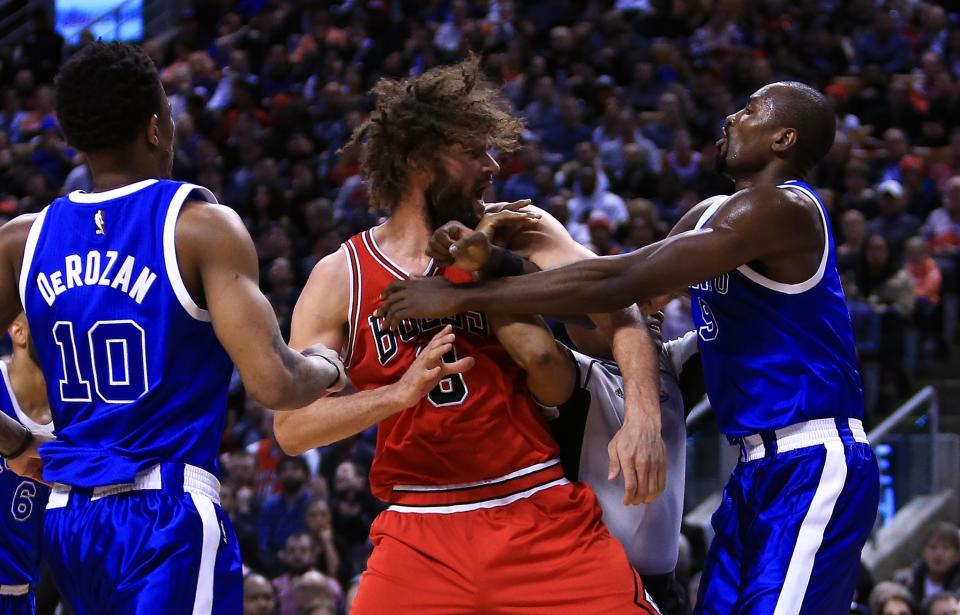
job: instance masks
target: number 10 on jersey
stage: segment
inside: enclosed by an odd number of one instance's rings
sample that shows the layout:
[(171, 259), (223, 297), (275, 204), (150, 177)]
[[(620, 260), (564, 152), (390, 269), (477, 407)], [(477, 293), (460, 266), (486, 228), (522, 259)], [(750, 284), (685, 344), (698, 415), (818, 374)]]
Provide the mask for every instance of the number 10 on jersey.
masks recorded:
[[(92, 390), (103, 402), (116, 404), (133, 402), (147, 391), (149, 382), (147, 368), (145, 331), (133, 320), (102, 320), (96, 322), (85, 333), (76, 333), (73, 322), (57, 321), (53, 328), (53, 337), (60, 350), (62, 363), (62, 377), (59, 382), (61, 400), (67, 402), (92, 402), (91, 378), (93, 382)], [(88, 355), (78, 351), (79, 345), (85, 343)]]

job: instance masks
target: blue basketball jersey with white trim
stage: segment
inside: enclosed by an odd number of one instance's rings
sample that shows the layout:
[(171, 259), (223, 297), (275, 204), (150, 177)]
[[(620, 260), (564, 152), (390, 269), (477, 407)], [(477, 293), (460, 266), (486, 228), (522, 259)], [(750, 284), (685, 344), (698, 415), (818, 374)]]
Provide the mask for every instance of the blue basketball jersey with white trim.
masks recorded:
[[(836, 267), (834, 245), (829, 219), (819, 198), (808, 184), (791, 180), (778, 187), (798, 191), (814, 201), (820, 211), (826, 236), (823, 256), (818, 271), (811, 279), (799, 284), (782, 284), (766, 278), (745, 265), (711, 280), (690, 287), (693, 317), (697, 329), (708, 395), (722, 432), (732, 436), (752, 434), (818, 418), (863, 418), (863, 398), (850, 319)], [(726, 200), (720, 199), (709, 207), (696, 225), (700, 229)]]
[(83, 488), (133, 481), (137, 472), (161, 461), (187, 463), (217, 474), (217, 452), (226, 422), (226, 398), (233, 365), (215, 335), (207, 312), (194, 304), (181, 279), (175, 248), (175, 226), (182, 204), (190, 197), (216, 203), (214, 196), (205, 188), (168, 180), (147, 180), (101, 193), (75, 192), (56, 200), (41, 213), (28, 235), (20, 284), (21, 296), (47, 385), (54, 421), (58, 428), (58, 439), (41, 447), (45, 479)]
[[(47, 486), (16, 474), (6, 466), (5, 460), (0, 457), (0, 528), (3, 538), (0, 542), (0, 585), (36, 584), (39, 579), (40, 557), (44, 511), (50, 491)], [(0, 411), (35, 431), (52, 434), (53, 424), (38, 425), (22, 412), (13, 394), (5, 362), (0, 361)]]

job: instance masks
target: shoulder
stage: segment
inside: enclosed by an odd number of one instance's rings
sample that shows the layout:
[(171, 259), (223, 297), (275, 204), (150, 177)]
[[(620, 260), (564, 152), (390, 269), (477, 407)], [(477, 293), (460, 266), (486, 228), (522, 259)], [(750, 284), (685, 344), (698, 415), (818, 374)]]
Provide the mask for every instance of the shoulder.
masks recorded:
[(23, 257), (26, 243), (30, 230), (40, 214), (24, 214), (0, 226), (0, 248), (8, 263), (18, 269)]
[[(348, 312), (351, 292), (350, 275), (350, 267), (345, 250), (341, 248), (322, 259), (314, 266), (295, 306), (295, 323), (309, 322), (315, 325), (334, 326), (345, 323), (348, 319)], [(303, 316), (309, 317), (308, 321), (300, 321)]]
[(255, 250), (253, 240), (238, 213), (227, 206), (192, 199), (185, 202), (181, 210), (176, 226), (178, 249), (193, 245), (201, 252), (208, 252), (229, 249)]
[(743, 189), (729, 197), (718, 210), (716, 214), (706, 226), (712, 227), (716, 225), (733, 223), (748, 220), (754, 220), (759, 223), (770, 224), (776, 223), (779, 228), (796, 230), (791, 224), (799, 224), (801, 229), (814, 221), (819, 228), (820, 217), (819, 206), (809, 197), (796, 190), (770, 185), (762, 185)]

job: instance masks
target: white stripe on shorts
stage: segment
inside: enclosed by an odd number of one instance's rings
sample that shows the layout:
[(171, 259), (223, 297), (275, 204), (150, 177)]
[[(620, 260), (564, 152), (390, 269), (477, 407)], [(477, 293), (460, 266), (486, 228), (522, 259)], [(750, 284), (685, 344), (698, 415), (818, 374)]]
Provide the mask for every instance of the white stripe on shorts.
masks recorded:
[(214, 576), (217, 554), (220, 542), (220, 531), (215, 507), (212, 501), (203, 495), (196, 493), (189, 493), (200, 516), (202, 524), (202, 549), (193, 611), (193, 615), (211, 615), (213, 607), (214, 587)]
[(828, 438), (824, 444), (826, 455), (819, 483), (801, 526), (775, 610), (773, 615), (796, 615), (800, 612), (809, 583), (816, 555), (823, 541), (823, 536), (844, 486), (847, 473), (847, 466), (844, 446), (837, 433), (836, 438)]

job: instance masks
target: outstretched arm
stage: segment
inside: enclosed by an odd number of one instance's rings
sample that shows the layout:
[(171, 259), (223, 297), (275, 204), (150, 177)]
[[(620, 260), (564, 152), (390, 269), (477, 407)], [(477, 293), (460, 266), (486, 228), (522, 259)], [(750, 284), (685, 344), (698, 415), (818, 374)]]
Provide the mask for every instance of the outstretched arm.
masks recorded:
[(807, 205), (784, 195), (784, 191), (771, 186), (763, 186), (742, 191), (728, 200), (704, 229), (683, 232), (626, 255), (591, 259), (558, 269), (516, 278), (495, 280), (484, 284), (453, 286), (434, 279), (392, 284), (384, 293), (385, 304), (381, 310), (389, 325), (407, 318), (441, 316), (466, 310), (494, 312), (571, 314), (610, 311), (721, 275), (749, 262), (822, 246), (822, 236)]

